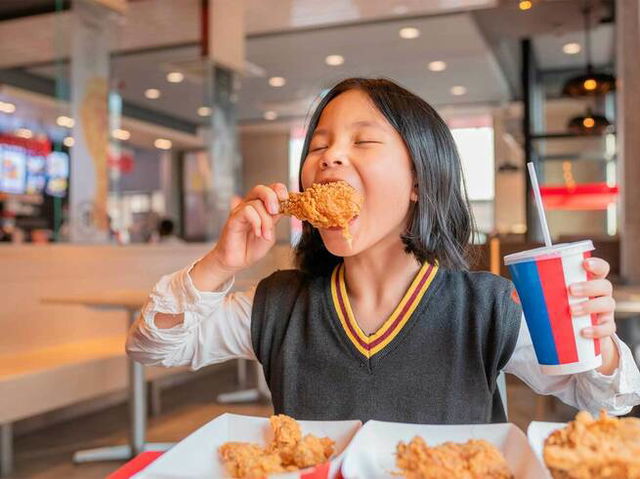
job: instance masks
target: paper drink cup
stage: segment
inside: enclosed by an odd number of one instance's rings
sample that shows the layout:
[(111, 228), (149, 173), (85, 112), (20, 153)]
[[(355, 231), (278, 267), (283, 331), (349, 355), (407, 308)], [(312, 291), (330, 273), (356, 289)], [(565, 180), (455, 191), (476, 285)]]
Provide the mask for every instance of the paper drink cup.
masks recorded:
[(580, 334), (582, 330), (596, 323), (596, 315), (571, 316), (570, 306), (588, 300), (572, 296), (569, 291), (569, 285), (588, 280), (588, 274), (583, 265), (584, 260), (589, 257), (594, 249), (590, 240), (538, 248), (509, 255), (503, 258), (509, 269), (519, 297), (538, 360), (544, 374), (552, 375), (572, 374), (595, 369), (602, 364), (599, 339), (585, 338)]

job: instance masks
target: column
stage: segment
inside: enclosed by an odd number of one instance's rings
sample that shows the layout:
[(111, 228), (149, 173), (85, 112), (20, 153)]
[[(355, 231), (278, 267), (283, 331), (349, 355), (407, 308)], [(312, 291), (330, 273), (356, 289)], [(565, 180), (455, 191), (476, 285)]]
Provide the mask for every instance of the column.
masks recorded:
[(621, 210), (620, 247), (621, 275), (624, 280), (631, 283), (640, 283), (640, 207), (640, 134), (640, 94), (636, 88), (640, 83), (640, 63), (637, 57), (640, 44), (640, 9), (638, 0), (616, 0), (616, 14), (617, 78), (618, 82), (616, 132), (617, 130), (619, 181), (621, 190), (619, 199)]
[(109, 238), (109, 221), (107, 213), (107, 200), (109, 188), (109, 180), (107, 162), (109, 122), (108, 94), (109, 88), (109, 68), (111, 35), (115, 28), (115, 14), (112, 8), (121, 2), (93, 1), (74, 2), (72, 12), (71, 90), (72, 115), (74, 120), (73, 133), (75, 142), (71, 154), (70, 208), (70, 237), (72, 242), (106, 242)]
[(208, 62), (209, 94), (212, 110), (208, 146), (212, 175), (212, 188), (208, 203), (212, 215), (207, 234), (211, 240), (217, 238), (227, 217), (233, 195), (241, 193), (241, 158), (238, 149), (236, 107), (239, 85), (239, 73), (244, 69), (245, 53), (245, 33), (244, 18), (245, 6), (243, 0), (208, 0), (203, 2), (203, 17), (207, 22), (203, 29), (203, 51)]

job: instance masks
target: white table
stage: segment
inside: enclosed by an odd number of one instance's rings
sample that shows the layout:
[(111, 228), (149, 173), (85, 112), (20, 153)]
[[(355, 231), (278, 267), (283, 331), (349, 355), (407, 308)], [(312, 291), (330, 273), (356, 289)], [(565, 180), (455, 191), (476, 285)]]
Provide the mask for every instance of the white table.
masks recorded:
[[(128, 460), (147, 450), (168, 450), (174, 443), (146, 443), (147, 404), (146, 399), (146, 385), (143, 365), (128, 358), (129, 373), (130, 437), (128, 445), (104, 447), (75, 452), (73, 459), (76, 463), (112, 460)], [(79, 305), (98, 310), (108, 311), (113, 310), (126, 312), (129, 320), (127, 325), (131, 326), (135, 321), (140, 310), (148, 298), (148, 290), (124, 290), (122, 291), (110, 291), (64, 296), (46, 297), (41, 299), (42, 303), (65, 305)]]

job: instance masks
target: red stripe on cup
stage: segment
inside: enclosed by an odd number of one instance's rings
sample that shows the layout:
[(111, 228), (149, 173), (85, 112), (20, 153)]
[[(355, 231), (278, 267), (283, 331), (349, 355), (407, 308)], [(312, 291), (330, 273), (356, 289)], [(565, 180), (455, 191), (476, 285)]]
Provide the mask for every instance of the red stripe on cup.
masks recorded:
[(568, 287), (565, 280), (563, 267), (561, 258), (556, 258), (537, 261), (536, 264), (544, 295), (559, 362), (561, 364), (573, 363), (579, 360), (573, 326), (573, 321), (569, 306)]
[[(600, 347), (600, 339), (595, 337), (594, 341), (594, 345), (595, 355), (597, 356), (601, 354)], [(597, 325), (598, 323), (596, 314), (591, 314), (591, 325)], [(584, 260), (591, 257), (591, 253), (592, 252), (588, 251), (583, 253)], [(587, 279), (589, 280), (594, 279), (594, 274), (587, 270)]]

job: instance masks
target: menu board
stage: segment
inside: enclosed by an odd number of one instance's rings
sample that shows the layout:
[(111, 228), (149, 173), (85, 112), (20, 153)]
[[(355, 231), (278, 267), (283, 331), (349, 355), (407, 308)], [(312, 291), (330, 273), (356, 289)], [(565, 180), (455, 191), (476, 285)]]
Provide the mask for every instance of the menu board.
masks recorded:
[(41, 155), (28, 155), (26, 162), (26, 194), (39, 194), (43, 192), (45, 188), (47, 176), (46, 175), (46, 157)]
[(69, 157), (67, 153), (55, 151), (49, 154), (46, 159), (46, 170), (47, 178), (46, 193), (52, 196), (65, 196), (68, 188), (69, 168)]
[(0, 191), (6, 193), (21, 194), (25, 193), (26, 187), (26, 153), (24, 149), (20, 147), (11, 145), (0, 145)]

